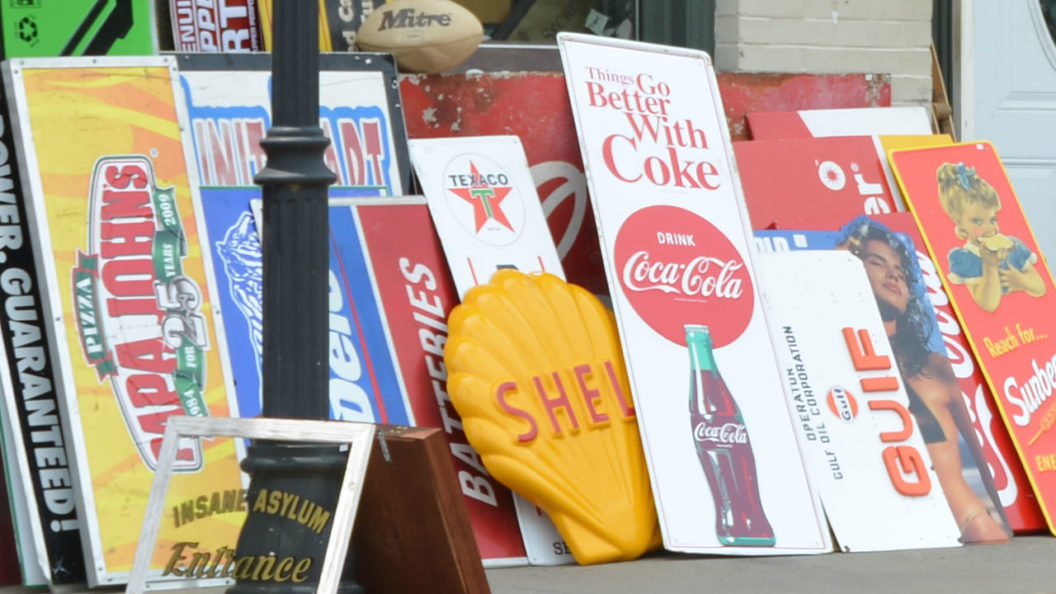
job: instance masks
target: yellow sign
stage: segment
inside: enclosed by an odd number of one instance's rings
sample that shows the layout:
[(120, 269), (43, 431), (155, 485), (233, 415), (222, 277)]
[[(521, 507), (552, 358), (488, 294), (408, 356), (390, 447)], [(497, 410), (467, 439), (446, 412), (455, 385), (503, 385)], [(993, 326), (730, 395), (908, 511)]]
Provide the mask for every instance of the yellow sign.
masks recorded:
[[(50, 300), (52, 319), (58, 319), (56, 353), (73, 431), (79, 491), (89, 543), (89, 585), (119, 583), (131, 568), (167, 419), (173, 415), (228, 416), (227, 384), (215, 325), (195, 203), (197, 195), (190, 185), (176, 100), (178, 90), (170, 60), (111, 61), (96, 59), (61, 62), (23, 61), (13, 70), (22, 141), (30, 153), (33, 224), (41, 242), (37, 265)], [(180, 542), (236, 543), (245, 509), (234, 439), (220, 442), (191, 438), (181, 441), (175, 469), (183, 475), (168, 493), (165, 522), (178, 528), (168, 532), (175, 547)]]
[(472, 288), (449, 316), (449, 336), (445, 351), (449, 396), (463, 420), (465, 433), (493, 476), (548, 513), (580, 565), (634, 559), (661, 544), (658, 522), (615, 321), (611, 313), (591, 294), (550, 274), (527, 274), (508, 269), (497, 271), (489, 284)]

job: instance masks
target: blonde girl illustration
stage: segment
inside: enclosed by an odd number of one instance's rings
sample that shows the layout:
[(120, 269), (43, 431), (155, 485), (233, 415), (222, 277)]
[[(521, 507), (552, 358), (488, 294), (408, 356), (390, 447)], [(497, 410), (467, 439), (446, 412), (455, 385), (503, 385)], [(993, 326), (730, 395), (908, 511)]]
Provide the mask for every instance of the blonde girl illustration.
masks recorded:
[(942, 208), (954, 223), (957, 237), (965, 241), (963, 246), (951, 250), (948, 256), (949, 270), (948, 280), (956, 284), (964, 284), (975, 302), (987, 312), (994, 312), (1003, 296), (1019, 290), (1037, 298), (1045, 293), (1045, 284), (1034, 266), (1038, 257), (1019, 239), (1001, 234), (996, 214), (1001, 208), (1000, 196), (992, 186), (963, 163), (944, 163), (937, 170), (938, 193)]

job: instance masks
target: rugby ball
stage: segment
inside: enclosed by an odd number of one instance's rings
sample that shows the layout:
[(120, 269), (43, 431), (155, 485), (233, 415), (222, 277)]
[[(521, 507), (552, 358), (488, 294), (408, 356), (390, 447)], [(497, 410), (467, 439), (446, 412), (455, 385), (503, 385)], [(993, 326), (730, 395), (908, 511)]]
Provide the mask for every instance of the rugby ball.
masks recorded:
[(364, 51), (392, 52), (400, 70), (418, 73), (433, 73), (445, 71), (458, 65), (472, 55), (483, 39), (483, 25), (471, 11), (450, 0), (395, 0), (376, 7), (363, 23), (357, 33), (357, 47)]

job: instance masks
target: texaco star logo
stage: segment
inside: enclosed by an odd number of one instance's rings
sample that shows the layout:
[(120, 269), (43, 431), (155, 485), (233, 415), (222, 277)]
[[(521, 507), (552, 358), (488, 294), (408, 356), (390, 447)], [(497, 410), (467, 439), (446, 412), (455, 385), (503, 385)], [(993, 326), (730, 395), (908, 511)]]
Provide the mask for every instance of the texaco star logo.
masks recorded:
[(474, 163), (470, 161), (471, 177), (475, 183), (471, 187), (453, 188), (449, 190), (473, 206), (475, 229), (480, 231), (488, 220), (493, 220), (512, 231), (514, 230), (502, 209), (501, 204), (513, 188), (509, 186), (489, 186), (483, 179)]
[(460, 155), (452, 160), (445, 169), (444, 182), (448, 197), (447, 204), (454, 217), (465, 231), (479, 240), (492, 245), (509, 245), (519, 236), (523, 228), (525, 215), (523, 200), (510, 175), (498, 164), (480, 155)]

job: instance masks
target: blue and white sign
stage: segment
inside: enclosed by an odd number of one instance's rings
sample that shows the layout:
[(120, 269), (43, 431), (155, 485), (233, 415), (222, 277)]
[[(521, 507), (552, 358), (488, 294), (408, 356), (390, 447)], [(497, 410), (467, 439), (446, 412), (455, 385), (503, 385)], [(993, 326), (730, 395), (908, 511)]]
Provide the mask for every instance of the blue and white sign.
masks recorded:
[[(330, 414), (332, 419), (406, 425), (412, 424), (413, 416), (405, 402), (387, 342), (388, 338), (373, 286), (361, 280), (369, 278), (367, 263), (350, 206), (330, 208), (331, 242), (329, 273)], [(210, 188), (202, 188), (203, 206), (219, 293), (220, 304), (230, 355), (240, 417), (254, 417), (261, 413), (261, 361), (263, 341), (262, 295), (263, 281), (262, 251), (250, 203), (261, 195), (259, 188)], [(363, 188), (335, 188), (331, 193), (346, 196), (362, 195)]]

